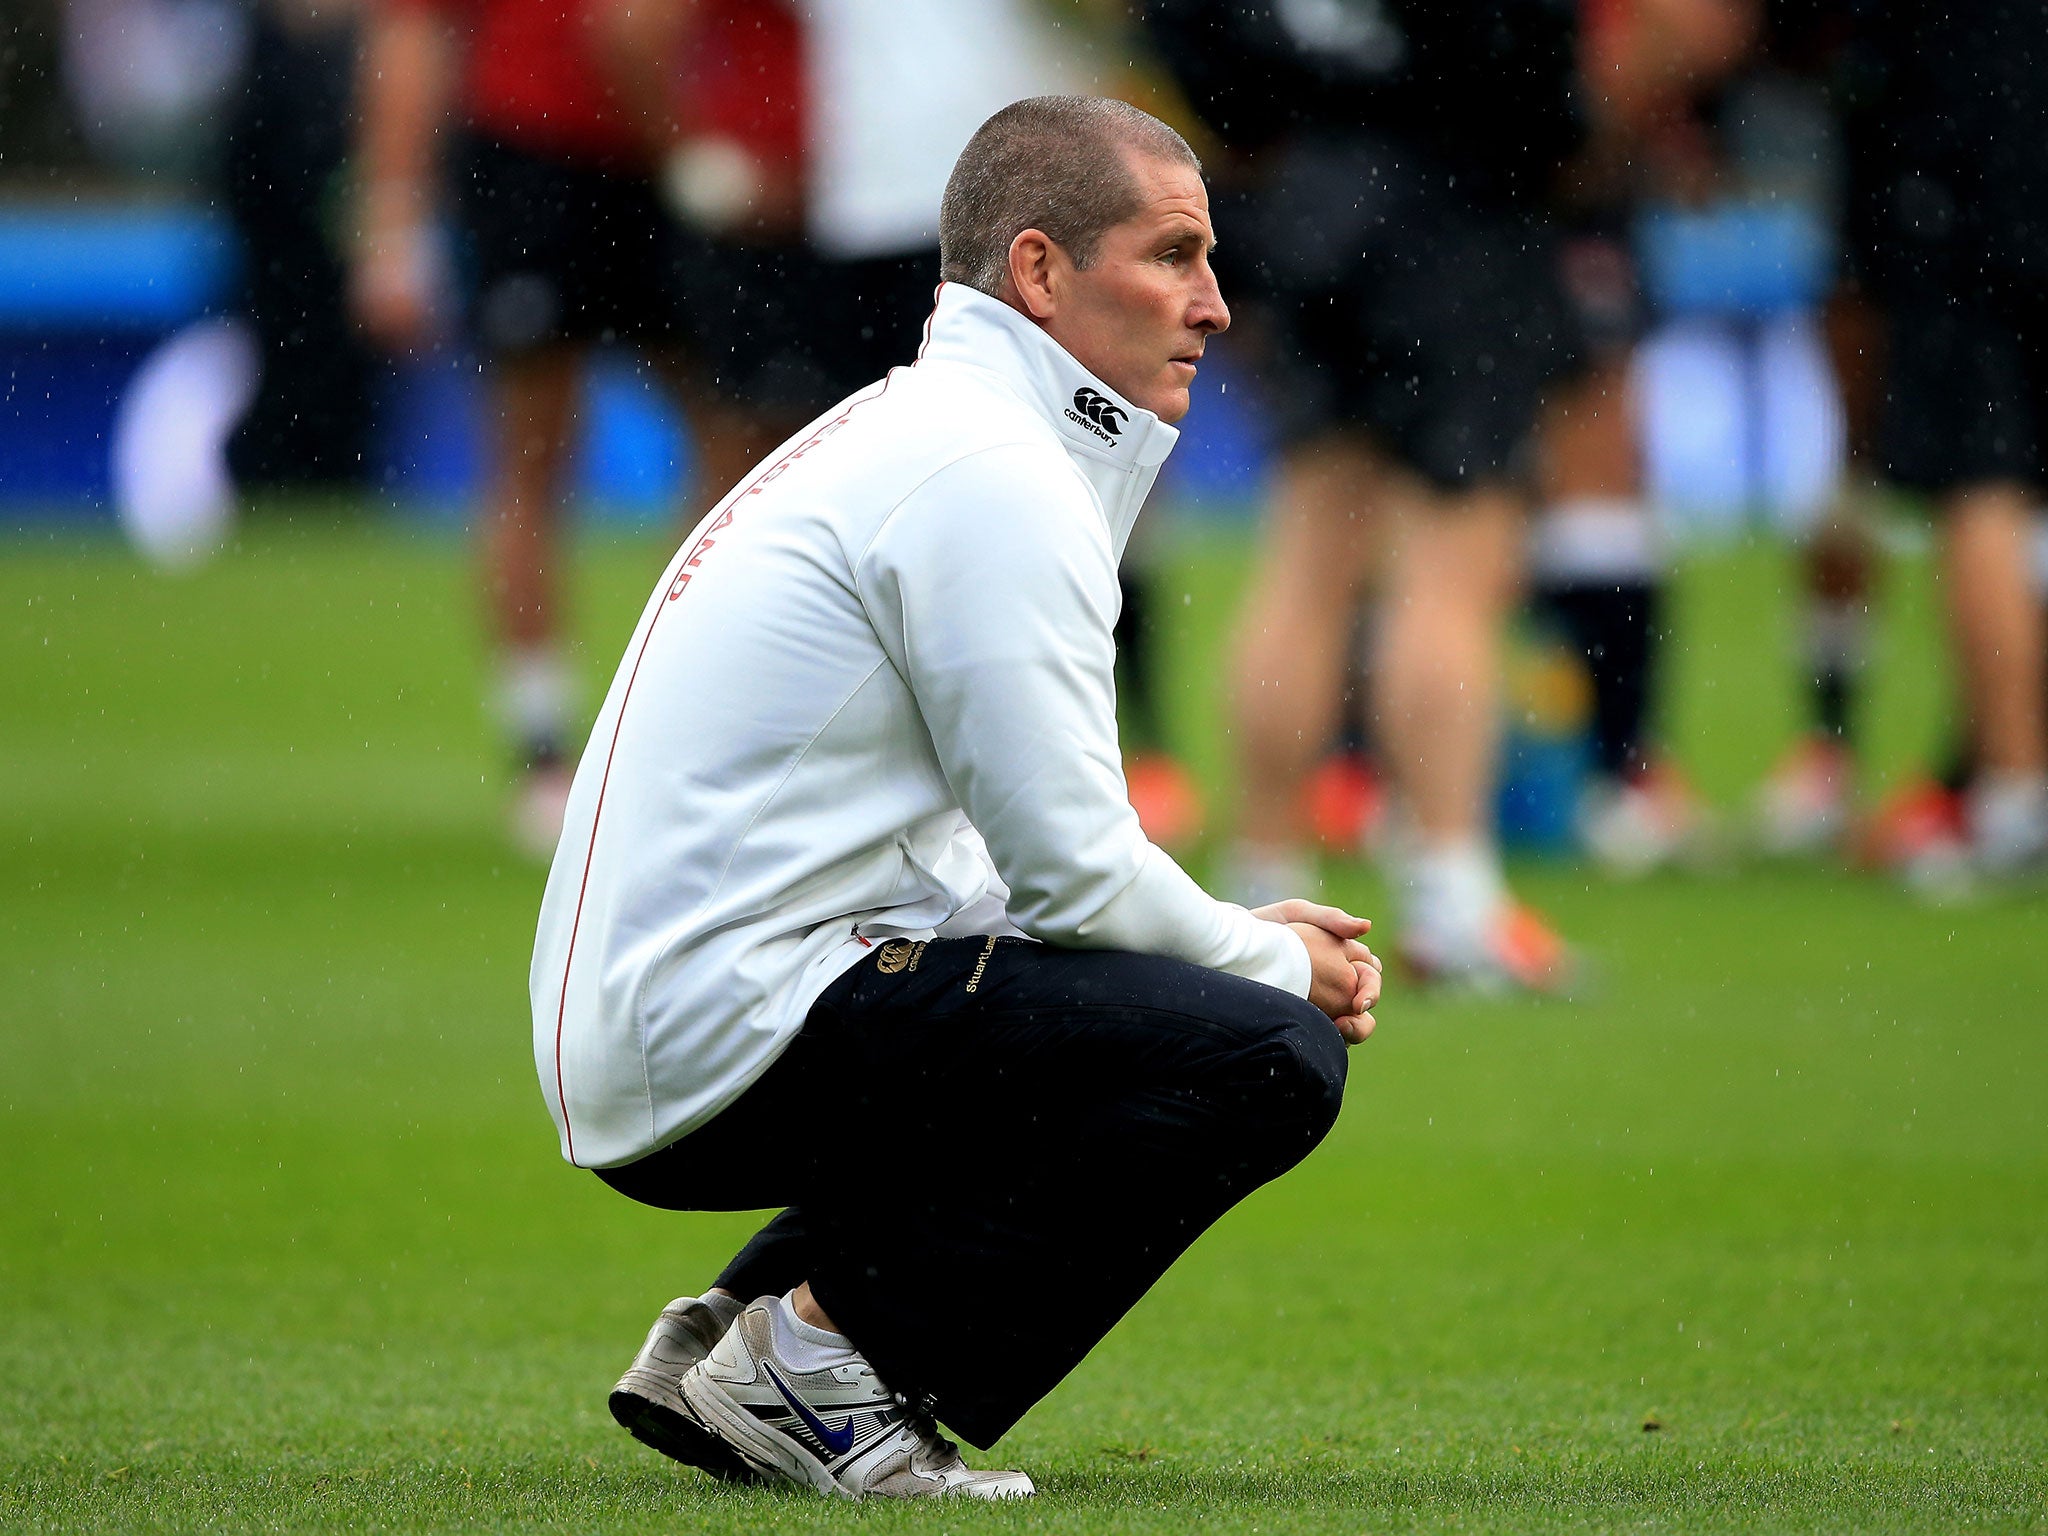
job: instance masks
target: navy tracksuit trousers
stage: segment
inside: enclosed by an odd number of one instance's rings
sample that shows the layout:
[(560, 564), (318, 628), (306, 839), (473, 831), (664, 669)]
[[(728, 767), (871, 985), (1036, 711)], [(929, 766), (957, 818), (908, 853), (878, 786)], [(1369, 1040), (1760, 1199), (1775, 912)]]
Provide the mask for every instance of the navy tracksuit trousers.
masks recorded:
[(891, 1386), (975, 1445), (990, 1445), (1072, 1369), (1203, 1231), (1246, 1194), (1301, 1161), (1335, 1122), (1345, 1080), (1346, 1048), (1331, 1022), (1307, 1002), (1265, 985), (1166, 958), (981, 937), (882, 944), (823, 993), (801, 1032), (757, 1084), (706, 1126), (644, 1159), (599, 1175), (620, 1192), (659, 1208), (731, 1210), (786, 1206), (734, 1259), (716, 1283), (746, 1300), (803, 1283)]

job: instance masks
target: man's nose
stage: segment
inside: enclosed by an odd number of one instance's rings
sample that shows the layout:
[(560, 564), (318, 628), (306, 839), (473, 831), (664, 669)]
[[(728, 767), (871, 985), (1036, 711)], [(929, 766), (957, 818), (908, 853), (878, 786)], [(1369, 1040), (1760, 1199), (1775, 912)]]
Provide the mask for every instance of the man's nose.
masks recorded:
[(1232, 322), (1230, 312), (1221, 295), (1219, 285), (1212, 270), (1191, 305), (1187, 320), (1190, 328), (1213, 334), (1227, 330)]

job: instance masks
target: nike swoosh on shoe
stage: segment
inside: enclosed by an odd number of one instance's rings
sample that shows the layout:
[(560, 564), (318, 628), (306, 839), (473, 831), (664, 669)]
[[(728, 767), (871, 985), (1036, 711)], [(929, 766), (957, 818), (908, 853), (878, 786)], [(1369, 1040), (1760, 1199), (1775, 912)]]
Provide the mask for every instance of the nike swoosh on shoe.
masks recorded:
[(843, 1457), (851, 1451), (855, 1438), (852, 1415), (848, 1416), (841, 1430), (834, 1431), (806, 1405), (770, 1362), (764, 1360), (760, 1363), (780, 1395), (799, 1419), (834, 1457)]

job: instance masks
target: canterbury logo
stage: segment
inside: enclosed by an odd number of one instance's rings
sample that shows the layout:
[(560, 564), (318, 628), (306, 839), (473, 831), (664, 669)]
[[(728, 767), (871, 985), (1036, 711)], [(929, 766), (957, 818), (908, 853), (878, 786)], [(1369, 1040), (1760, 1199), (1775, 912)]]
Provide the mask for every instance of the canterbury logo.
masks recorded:
[(921, 941), (914, 944), (909, 940), (897, 939), (884, 944), (878, 953), (876, 968), (883, 975), (893, 975), (908, 969), (915, 971), (927, 944)]
[(1091, 388), (1084, 387), (1077, 390), (1073, 398), (1074, 409), (1112, 437), (1120, 435), (1128, 413), (1101, 393)]

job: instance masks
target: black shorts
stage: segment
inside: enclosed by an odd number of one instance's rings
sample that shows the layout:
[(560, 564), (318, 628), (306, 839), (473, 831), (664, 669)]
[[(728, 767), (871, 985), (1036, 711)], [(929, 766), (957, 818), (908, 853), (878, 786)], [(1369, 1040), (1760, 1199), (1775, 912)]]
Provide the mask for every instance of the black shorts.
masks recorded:
[(818, 362), (833, 388), (837, 400), (883, 377), (891, 368), (912, 363), (920, 347), (939, 279), (939, 257), (936, 248), (895, 256), (849, 259), (816, 257), (810, 329)]
[(813, 259), (800, 244), (744, 244), (713, 241), (672, 216), (648, 176), (548, 157), (474, 133), (463, 146), (457, 179), (472, 332), (487, 356), (511, 358), (553, 346), (628, 342), (686, 359), (726, 399), (803, 418), (839, 399), (809, 335), (816, 284)]
[(1268, 185), (1218, 220), (1228, 299), (1244, 298), (1263, 323), (1257, 366), (1266, 404), (1283, 445), (1344, 428), (1365, 429), (1391, 456), (1446, 489), (1522, 471), (1524, 454), (1546, 387), (1579, 358), (1578, 325), (1559, 279), (1556, 233), (1537, 212), (1473, 202), (1425, 158), (1375, 135), (1302, 140), (1285, 151)]
[(1630, 354), (1648, 330), (1648, 306), (1634, 239), (1635, 207), (1625, 202), (1613, 202), (1559, 222), (1556, 237), (1559, 283), (1572, 312), (1572, 341), (1587, 359), (1620, 360)]
[(2035, 487), (2048, 486), (2048, 350), (2048, 282), (1993, 281), (1973, 288), (1924, 278), (1898, 284), (1886, 296), (1888, 343), (1880, 447), (1882, 467), (1901, 486), (1935, 495), (1993, 481), (2012, 481)]
[(820, 344), (818, 331), (820, 274), (817, 259), (800, 243), (769, 245), (714, 242), (686, 233), (669, 283), (682, 291), (679, 306), (685, 330), (682, 350), (704, 380), (725, 399), (790, 416), (793, 422), (810, 418), (852, 392), (841, 386)]
[(798, 407), (806, 417), (824, 410), (916, 359), (933, 303), (939, 262), (936, 250), (902, 256), (845, 260), (816, 255), (804, 245), (778, 247), (709, 245), (681, 275), (694, 292), (714, 296), (708, 307), (685, 306), (691, 330), (690, 355), (716, 389), (754, 405)]

